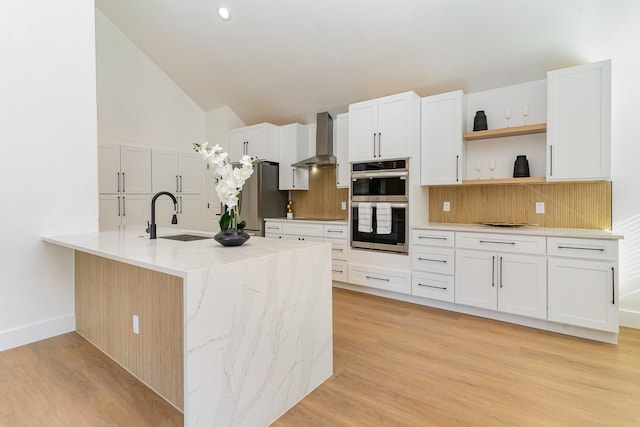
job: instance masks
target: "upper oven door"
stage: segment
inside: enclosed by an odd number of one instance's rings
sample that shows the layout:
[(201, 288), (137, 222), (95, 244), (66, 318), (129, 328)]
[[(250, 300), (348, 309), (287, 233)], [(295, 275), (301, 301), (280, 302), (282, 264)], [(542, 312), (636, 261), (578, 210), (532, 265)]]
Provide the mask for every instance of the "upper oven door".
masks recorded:
[(408, 174), (405, 170), (401, 172), (352, 172), (352, 201), (373, 201), (406, 202), (408, 199)]

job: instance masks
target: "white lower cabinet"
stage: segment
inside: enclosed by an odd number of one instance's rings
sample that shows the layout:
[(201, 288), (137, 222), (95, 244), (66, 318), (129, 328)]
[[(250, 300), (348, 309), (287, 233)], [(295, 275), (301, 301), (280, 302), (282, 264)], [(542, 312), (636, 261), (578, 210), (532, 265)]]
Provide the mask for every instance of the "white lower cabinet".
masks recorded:
[(410, 251), (412, 270), (412, 295), (449, 302), (454, 302), (454, 278), (455, 266), (454, 233), (449, 231), (412, 230), (411, 240), (412, 244)]
[(456, 253), (456, 278), (455, 303), (536, 318), (547, 319), (546, 257), (542, 256), (501, 253), (458, 249)]
[[(546, 247), (546, 238), (536, 236), (504, 235), (486, 235), (478, 233), (460, 233), (456, 236), (455, 303), (534, 318), (547, 319), (547, 312)], [(465, 249), (467, 248), (484, 248), (488, 250)], [(495, 251), (496, 248), (504, 248), (504, 251)]]
[(349, 283), (390, 291), (407, 294), (411, 294), (411, 271), (399, 270), (349, 263), (348, 273)]
[(571, 239), (549, 238), (549, 252), (553, 254), (561, 254), (566, 256), (550, 256), (548, 263), (549, 311), (549, 320), (577, 326), (618, 333), (618, 302), (617, 241), (606, 241), (590, 239)]
[(332, 251), (332, 280), (343, 282), (347, 282), (348, 276), (349, 247), (348, 234), (348, 226), (341, 224), (327, 224), (307, 222), (289, 221), (277, 221), (269, 220), (265, 222), (265, 237), (268, 238), (326, 242), (331, 243)]

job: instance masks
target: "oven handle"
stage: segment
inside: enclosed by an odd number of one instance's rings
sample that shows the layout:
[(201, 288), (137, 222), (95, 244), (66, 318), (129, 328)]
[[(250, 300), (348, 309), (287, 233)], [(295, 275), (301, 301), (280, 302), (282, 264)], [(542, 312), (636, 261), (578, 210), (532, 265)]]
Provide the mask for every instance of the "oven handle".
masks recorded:
[(408, 171), (396, 171), (392, 172), (388, 171), (382, 171), (380, 172), (352, 172), (352, 179), (365, 178), (375, 178), (396, 177), (408, 177)]
[[(408, 203), (390, 203), (392, 209), (393, 208), (408, 208)], [(377, 207), (375, 205), (379, 203), (384, 203), (386, 202), (373, 201), (371, 202), (366, 202), (371, 204), (372, 209), (373, 208)], [(354, 207), (358, 207), (360, 203), (366, 203), (364, 202), (353, 202), (352, 200), (351, 206)]]

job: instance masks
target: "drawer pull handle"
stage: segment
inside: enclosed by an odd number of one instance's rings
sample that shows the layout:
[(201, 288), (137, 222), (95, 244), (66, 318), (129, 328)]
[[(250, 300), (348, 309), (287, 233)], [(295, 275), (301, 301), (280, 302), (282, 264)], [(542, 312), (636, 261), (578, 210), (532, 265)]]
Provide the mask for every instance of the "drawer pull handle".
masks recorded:
[(571, 249), (578, 250), (597, 251), (603, 252), (606, 250), (603, 248), (592, 248), (582, 247), (564, 246), (558, 246), (558, 249)]
[(418, 257), (418, 260), (423, 261), (438, 262), (442, 263), (446, 263), (449, 261), (445, 260), (431, 259)]
[(333, 272), (339, 273), (343, 273), (345, 271), (341, 270), (332, 269)]
[(447, 290), (447, 287), (441, 287), (437, 286), (429, 285), (418, 283), (418, 286), (431, 288), (443, 290)]
[(343, 249), (341, 248), (332, 248), (333, 251), (343, 251)]
[(267, 229), (272, 230), (279, 230), (279, 227), (267, 227)]
[(448, 238), (447, 237), (443, 237), (427, 236), (418, 236), (418, 239), (426, 239), (441, 240), (445, 240), (445, 242)]
[(612, 304), (615, 305), (615, 274), (614, 267), (611, 268), (612, 276)]
[(327, 230), (327, 232), (332, 233), (338, 233), (342, 234), (343, 232), (343, 230)]
[(493, 241), (483, 240), (478, 241), (481, 243), (499, 244), (511, 245), (515, 245), (517, 243), (513, 242)]
[(492, 287), (495, 287), (495, 256), (492, 256)]
[(383, 281), (389, 282), (389, 279), (387, 278), (380, 278), (372, 276), (368, 276), (367, 274), (366, 278), (369, 279), (371, 279)]

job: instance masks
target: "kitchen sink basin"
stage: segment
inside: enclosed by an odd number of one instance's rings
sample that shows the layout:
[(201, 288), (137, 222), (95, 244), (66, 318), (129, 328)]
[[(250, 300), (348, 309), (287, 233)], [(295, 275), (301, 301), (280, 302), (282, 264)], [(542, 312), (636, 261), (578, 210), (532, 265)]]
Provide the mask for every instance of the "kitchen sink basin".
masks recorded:
[(207, 239), (211, 239), (213, 237), (208, 236), (189, 234), (180, 234), (176, 235), (164, 236), (159, 236), (159, 238), (175, 240), (180, 241), (191, 241)]

